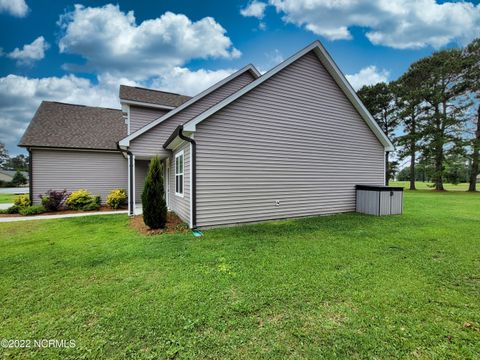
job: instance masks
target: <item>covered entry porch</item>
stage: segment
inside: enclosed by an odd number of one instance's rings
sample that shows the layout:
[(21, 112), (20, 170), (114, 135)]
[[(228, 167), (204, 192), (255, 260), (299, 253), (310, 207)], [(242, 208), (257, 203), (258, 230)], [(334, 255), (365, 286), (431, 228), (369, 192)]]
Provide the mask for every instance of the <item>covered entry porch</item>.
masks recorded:
[[(128, 177), (128, 211), (129, 215), (140, 215), (143, 213), (142, 200), (142, 194), (147, 173), (150, 161), (153, 156), (150, 157), (146, 156), (137, 156), (133, 155), (128, 157), (129, 176)], [(167, 207), (169, 208), (169, 188), (168, 184), (170, 176), (169, 175), (170, 170), (169, 167), (169, 157), (161, 157), (163, 168), (164, 190), (166, 198)]]

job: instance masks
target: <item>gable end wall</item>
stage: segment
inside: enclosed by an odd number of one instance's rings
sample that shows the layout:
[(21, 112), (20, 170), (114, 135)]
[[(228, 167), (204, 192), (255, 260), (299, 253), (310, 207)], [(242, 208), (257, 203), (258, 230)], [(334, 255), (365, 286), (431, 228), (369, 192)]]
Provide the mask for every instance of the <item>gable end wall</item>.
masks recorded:
[(178, 125), (184, 124), (193, 118), (237, 91), (255, 80), (250, 72), (247, 71), (222, 86), (190, 106), (181, 111), (170, 118), (151, 129), (137, 138), (133, 139), (130, 144), (130, 150), (137, 156), (150, 156), (159, 155), (163, 157), (169, 156), (169, 153), (163, 149), (163, 145)]
[(313, 53), (309, 53), (260, 85), (199, 124), (195, 136), (197, 144), (197, 225), (202, 226), (228, 224), (351, 211), (355, 211), (355, 184), (382, 185), (384, 180), (384, 148), (324, 67)]
[(160, 117), (166, 114), (169, 110), (156, 109), (136, 106), (130, 104), (130, 133), (132, 133)]

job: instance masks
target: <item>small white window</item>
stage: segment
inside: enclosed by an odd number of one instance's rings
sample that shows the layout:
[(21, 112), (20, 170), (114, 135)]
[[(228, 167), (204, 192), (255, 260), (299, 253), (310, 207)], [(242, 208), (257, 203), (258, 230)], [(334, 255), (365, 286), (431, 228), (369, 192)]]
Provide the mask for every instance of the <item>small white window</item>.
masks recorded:
[(184, 190), (184, 152), (182, 149), (182, 151), (175, 155), (175, 194), (178, 196), (182, 196), (183, 198)]

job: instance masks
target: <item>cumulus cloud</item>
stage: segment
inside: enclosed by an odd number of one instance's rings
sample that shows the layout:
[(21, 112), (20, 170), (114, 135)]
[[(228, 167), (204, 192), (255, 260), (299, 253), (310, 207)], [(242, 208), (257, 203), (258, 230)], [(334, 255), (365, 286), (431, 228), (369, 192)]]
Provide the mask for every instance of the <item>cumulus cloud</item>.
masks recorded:
[(114, 108), (120, 108), (118, 96), (119, 85), (141, 86), (161, 90), (175, 92), (188, 95), (195, 95), (234, 72), (235, 70), (231, 69), (211, 71), (202, 69), (194, 71), (184, 68), (177, 67), (165, 72), (158, 77), (142, 82), (137, 82), (108, 73), (103, 73), (97, 77), (97, 84), (88, 79), (71, 75), (60, 77), (32, 78), (10, 74), (0, 79), (0, 128), (4, 129), (0, 133), (0, 142), (5, 143), (11, 155), (22, 151), (16, 146), (42, 100), (58, 101), (62, 102)]
[(275, 7), (278, 12), (283, 14), (283, 21), (304, 27), (315, 34), (323, 36), (330, 40), (351, 39), (352, 35), (350, 31), (350, 27), (362, 27), (367, 29), (366, 36), (374, 44), (387, 46), (400, 49), (430, 47), (438, 48), (453, 42), (465, 44), (474, 38), (480, 36), (480, 5), (475, 5), (470, 2), (445, 2), (440, 4), (433, 0), (404, 0), (400, 1), (382, 0), (343, 0), (339, 1), (323, 0), (270, 0), (269, 3)]
[[(60, 52), (81, 55), (86, 61), (85, 68), (101, 73), (106, 72), (116, 75), (128, 76), (137, 80), (145, 79), (155, 75), (165, 69), (183, 65), (193, 59), (220, 58), (236, 58), (240, 56), (240, 51), (234, 48), (230, 39), (226, 34), (226, 30), (211, 17), (206, 17), (194, 22), (184, 15), (167, 12), (158, 18), (146, 20), (139, 24), (136, 23), (133, 11), (122, 12), (118, 6), (110, 4), (101, 7), (85, 7), (81, 5), (76, 5), (73, 11), (62, 16), (59, 21), (62, 31), (62, 35), (59, 41)], [(68, 64), (65, 69), (74, 70), (80, 70), (74, 66)]]
[(266, 3), (253, 0), (248, 3), (246, 7), (240, 10), (240, 14), (245, 17), (254, 17), (258, 19), (262, 19), (264, 16), (265, 9), (267, 5)]
[(195, 71), (192, 71), (187, 68), (176, 67), (165, 72), (159, 77), (153, 79), (150, 83), (150, 87), (155, 89), (179, 93), (192, 96), (197, 94), (233, 73), (235, 70), (231, 69), (211, 70), (200, 69)]
[(45, 56), (45, 52), (50, 46), (45, 40), (43, 36), (41, 36), (36, 39), (30, 44), (24, 45), (22, 49), (16, 48), (6, 56), (10, 58), (17, 60), (17, 64), (23, 65), (27, 64), (31, 64), (36, 61), (43, 59)]
[(376, 84), (380, 82), (388, 82), (389, 71), (383, 69), (379, 71), (376, 66), (371, 65), (367, 67), (363, 68), (356, 74), (346, 75), (346, 77), (349, 82), (356, 91), (365, 85), (372, 85)]
[(99, 79), (99, 84), (94, 84), (88, 79), (70, 75), (59, 77), (31, 78), (11, 74), (0, 78), (0, 120), (0, 142), (5, 143), (10, 153), (14, 154), (21, 151), (16, 145), (42, 100), (47, 100), (89, 105), (119, 108), (118, 91), (119, 82), (133, 85), (137, 85), (124, 79), (120, 79), (106, 75)]
[(19, 17), (23, 17), (27, 15), (29, 9), (27, 4), (26, 4), (24, 0), (0, 0), (0, 13), (7, 13), (13, 16)]

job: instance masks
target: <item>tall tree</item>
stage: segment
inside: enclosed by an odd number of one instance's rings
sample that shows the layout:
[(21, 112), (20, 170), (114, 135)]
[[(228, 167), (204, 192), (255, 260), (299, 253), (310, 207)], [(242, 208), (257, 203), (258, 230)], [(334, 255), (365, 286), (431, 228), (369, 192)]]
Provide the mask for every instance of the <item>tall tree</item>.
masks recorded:
[(462, 116), (465, 106), (462, 96), (465, 92), (465, 84), (462, 80), (464, 71), (465, 62), (460, 49), (450, 49), (437, 52), (412, 64), (409, 71), (413, 72), (418, 80), (418, 89), (427, 107), (428, 112), (423, 130), (423, 151), (426, 157), (432, 157), (435, 165), (433, 180), (436, 190), (443, 191), (444, 167), (445, 156), (449, 152), (455, 151), (462, 146), (462, 132), (464, 128), (464, 122)]
[[(384, 132), (387, 137), (391, 138), (398, 124), (398, 120), (395, 114), (395, 103), (394, 95), (388, 83), (381, 82), (374, 85), (366, 85), (359, 89), (357, 93), (360, 98), (373, 117)], [(386, 173), (386, 184), (388, 185), (390, 178), (394, 175), (396, 163), (390, 162), (389, 153), (385, 153)]]
[(473, 99), (472, 106), (472, 110), (470, 114), (471, 123), (473, 128), (474, 135), (471, 141), (471, 167), (470, 172), (469, 187), (468, 191), (476, 191), (477, 177), (479, 173), (480, 147), (480, 38), (478, 38), (473, 41), (465, 48), (464, 53), (466, 64), (467, 65), (466, 70), (465, 81), (468, 88)]
[(410, 190), (415, 190), (416, 170), (416, 155), (419, 149), (419, 142), (422, 138), (421, 127), (421, 123), (424, 111), (421, 93), (418, 89), (418, 75), (413, 71), (408, 70), (405, 74), (401, 76), (398, 80), (390, 84), (396, 99), (396, 105), (398, 109), (396, 113), (399, 122), (402, 126), (403, 130), (403, 134), (397, 137), (397, 144), (401, 147), (398, 152), (399, 159), (410, 158), (409, 174)]
[(9, 158), (4, 164), (3, 166), (5, 169), (9, 169), (21, 171), (28, 171), (29, 157), (22, 154), (21, 154), (14, 157)]

